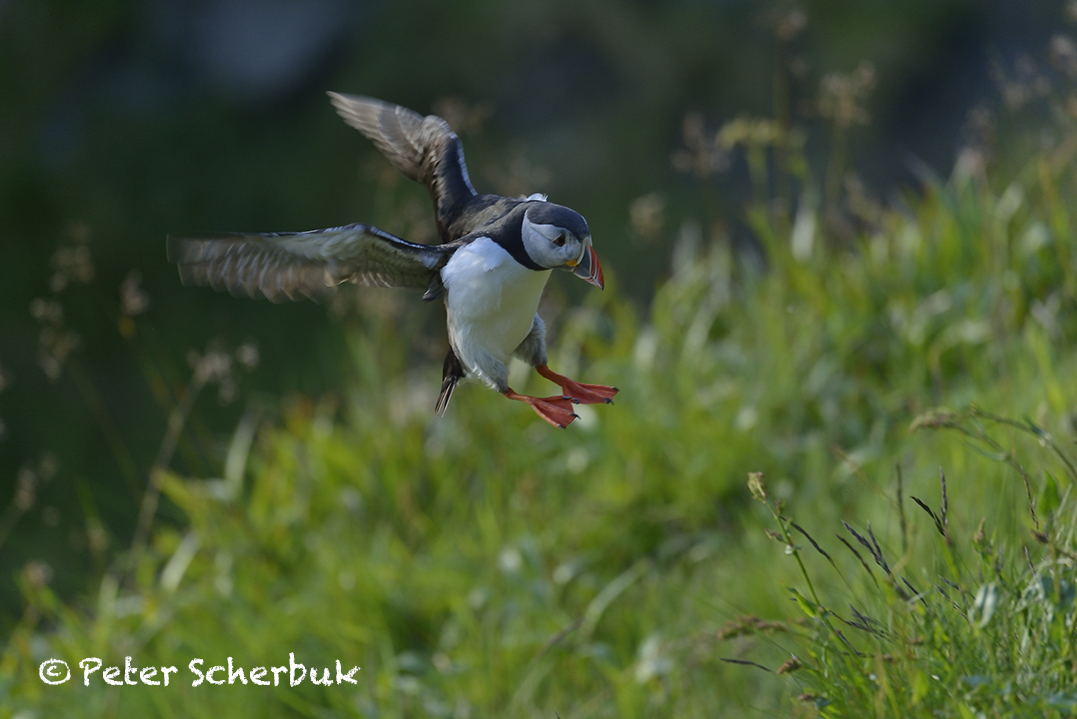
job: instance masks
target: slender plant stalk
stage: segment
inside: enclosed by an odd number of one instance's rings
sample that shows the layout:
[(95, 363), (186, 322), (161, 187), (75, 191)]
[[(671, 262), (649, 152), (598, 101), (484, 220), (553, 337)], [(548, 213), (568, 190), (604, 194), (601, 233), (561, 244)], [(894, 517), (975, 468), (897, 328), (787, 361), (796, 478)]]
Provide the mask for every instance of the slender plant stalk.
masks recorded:
[(154, 517), (158, 506), (163, 475), (171, 461), (184, 427), (198, 397), (207, 382), (202, 372), (195, 372), (191, 382), (177, 404), (169, 414), (166, 430), (149, 474), (149, 478), (140, 508), (131, 547), (130, 572), (129, 576), (133, 576), (144, 552)]

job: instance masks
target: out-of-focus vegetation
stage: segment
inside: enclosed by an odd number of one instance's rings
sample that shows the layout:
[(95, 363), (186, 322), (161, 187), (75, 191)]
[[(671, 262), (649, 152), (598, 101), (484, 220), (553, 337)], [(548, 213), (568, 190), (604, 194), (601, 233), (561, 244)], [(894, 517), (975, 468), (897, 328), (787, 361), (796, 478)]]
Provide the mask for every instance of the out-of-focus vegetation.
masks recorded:
[[(1072, 82), (1077, 76), (1077, 49), (1059, 34), (1041, 71), (1024, 64), (999, 80), (1013, 112), (1039, 102), (1040, 117), (978, 113), (949, 179), (919, 167), (922, 186), (880, 203), (848, 167), (883, 70), (867, 62), (823, 79), (812, 109), (826, 142), (780, 106), (766, 119), (689, 116), (662, 152), (699, 199), (726, 192), (714, 173), (743, 172), (746, 181), (717, 223), (717, 200), (694, 209), (669, 190), (635, 196), (623, 221), (635, 247), (671, 247), (671, 269), (650, 297), (632, 290), (598, 238), (608, 289), (568, 301), (556, 284), (543, 310), (555, 332), (550, 365), (571, 376), (621, 387), (615, 406), (577, 408), (582, 419), (563, 433), (478, 385), (461, 387), (446, 419), (432, 417), (442, 345), (418, 337), (443, 332), (417, 296), (346, 288), (327, 313), (340, 320), (339, 349), (354, 370), (334, 391), (303, 392), (303, 379), (285, 399), (245, 389), (266, 357), (297, 355), (299, 342), (285, 332), (177, 355), (147, 277), (131, 271), (118, 278), (119, 294), (102, 290), (94, 226), (73, 224), (52, 259), (50, 287), (32, 305), (34, 362), (67, 393), (109, 455), (130, 534), (116, 535), (103, 479), (41, 453), (22, 464), (10, 504), (0, 517), (0, 543), (12, 537), (51, 481), (74, 490), (80, 520), (63, 524), (83, 547), (81, 576), (35, 560), (16, 571), (20, 610), (10, 619), (0, 663), (0, 708), (16, 716), (562, 716), (858, 715), (897, 716), (1068, 715), (1074, 710), (1073, 445), (1077, 432), (1077, 254), (1073, 247), (1077, 139)], [(192, 686), (187, 665), (288, 666), (290, 653), (307, 667), (361, 666), (355, 686)], [(125, 369), (160, 407), (160, 423), (133, 429), (115, 420), (115, 387), (95, 372), (86, 321), (107, 327), (124, 346)], [(392, 174), (372, 160), (366, 189), (380, 203), (372, 219), (398, 231), (428, 223)], [(78, 661), (98, 656), (106, 666), (179, 667), (170, 687), (82, 685)], [(779, 45), (800, 36), (804, 18), (788, 10), (767, 20)], [(38, 664), (54, 656), (69, 662), (74, 679), (53, 687), (38, 679)], [(182, 297), (230, 312), (245, 303), (188, 290)], [(513, 387), (543, 393), (549, 385), (517, 367)], [(457, 104), (461, 122), (482, 120), (485, 109)], [(335, 354), (324, 346), (304, 350), (325, 363)], [(213, 399), (231, 404), (231, 415), (211, 412)]]

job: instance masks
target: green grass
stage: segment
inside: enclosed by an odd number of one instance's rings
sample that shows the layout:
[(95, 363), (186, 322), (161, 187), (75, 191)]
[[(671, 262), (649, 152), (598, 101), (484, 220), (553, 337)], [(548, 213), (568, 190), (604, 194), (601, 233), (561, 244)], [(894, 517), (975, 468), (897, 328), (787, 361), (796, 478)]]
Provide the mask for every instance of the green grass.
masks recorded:
[[(938, 535), (932, 552), (910, 551), (904, 525), (900, 552), (889, 554), (880, 547), (869, 523), (859, 530), (845, 523), (845, 547), (857, 558), (869, 582), (848, 576), (807, 530), (783, 515), (782, 501), (770, 498), (761, 475), (753, 475), (750, 485), (753, 495), (770, 510), (781, 531), (774, 535), (796, 559), (804, 582), (800, 590), (789, 587), (809, 629), (799, 649), (777, 673), (797, 675), (806, 690), (799, 698), (832, 716), (848, 716), (868, 710), (884, 716), (1069, 716), (1077, 709), (1075, 588), (1071, 569), (1075, 558), (1074, 509), (1069, 489), (1060, 495), (1058, 481), (1050, 473), (1038, 501), (1029, 494), (1029, 510), (1039, 562), (1002, 544), (985, 517), (972, 536), (956, 536), (950, 527), (946, 477), (940, 474), (941, 504), (934, 508), (919, 498), (911, 498), (930, 518)], [(917, 426), (955, 429), (974, 440), (979, 450), (1025, 473), (1011, 452), (1002, 449), (984, 425), (1001, 425), (1030, 434), (1055, 451), (1067, 471), (1067, 486), (1077, 477), (1070, 460), (1043, 430), (1030, 422), (1015, 422), (973, 409), (968, 414), (932, 413), (917, 421)], [(802, 557), (804, 541), (836, 571), (848, 589), (839, 596), (848, 606), (823, 602)], [(729, 624), (720, 635), (730, 638), (766, 633), (770, 627), (743, 619)]]
[[(811, 208), (794, 223), (753, 208), (748, 218), (767, 249), (766, 269), (745, 262), (721, 243), (698, 247), (681, 237), (671, 275), (642, 317), (618, 291), (616, 280), (559, 319), (550, 365), (565, 374), (621, 387), (615, 406), (580, 408), (581, 421), (557, 432), (519, 406), (475, 386), (461, 388), (446, 419), (431, 416), (437, 367), (410, 369), (394, 324), (374, 316), (349, 339), (358, 368), (354, 385), (340, 395), (257, 406), (220, 448), (220, 479), (159, 472), (156, 487), (187, 516), (185, 527), (157, 521), (130, 571), (117, 561), (79, 601), (63, 604), (32, 570), (21, 577), (26, 609), (0, 660), (0, 705), (15, 716), (366, 717), (929, 716), (1069, 715), (1075, 704), (1072, 466), (1077, 377), (1071, 162), (1057, 156), (1037, 159), (1018, 178), (955, 179), (878, 216), (844, 248), (813, 235)], [(245, 667), (287, 665), (289, 651), (307, 666), (359, 665), (357, 687), (191, 686), (190, 659)], [(92, 655), (109, 665), (178, 666), (171, 687), (82, 685), (76, 662)], [(38, 680), (38, 664), (52, 656), (72, 664), (74, 680), (54, 688)], [(766, 476), (765, 504), (753, 502), (746, 482), (753, 471)], [(517, 387), (546, 392), (539, 379), (521, 377)], [(946, 476), (945, 525), (939, 468)]]

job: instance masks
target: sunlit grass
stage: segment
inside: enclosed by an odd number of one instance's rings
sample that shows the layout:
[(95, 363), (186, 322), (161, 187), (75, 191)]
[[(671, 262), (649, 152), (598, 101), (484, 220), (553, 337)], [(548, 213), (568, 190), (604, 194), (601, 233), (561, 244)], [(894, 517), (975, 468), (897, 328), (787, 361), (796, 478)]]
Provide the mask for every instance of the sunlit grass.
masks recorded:
[[(783, 515), (784, 503), (769, 496), (761, 474), (748, 482), (754, 496), (767, 506), (781, 531), (774, 535), (797, 560), (803, 587), (789, 589), (803, 616), (800, 647), (776, 673), (795, 675), (805, 690), (798, 698), (829, 715), (845, 716), (871, 709), (883, 716), (1069, 716), (1077, 705), (1073, 675), (1075, 614), (1072, 569), (1074, 555), (1073, 508), (1068, 488), (1060, 497), (1058, 481), (1045, 471), (1046, 482), (1038, 499), (1029, 498), (1028, 512), (1037, 546), (1021, 551), (983, 518), (972, 535), (950, 529), (946, 476), (940, 476), (941, 504), (934, 507), (916, 497), (911, 498), (929, 517), (937, 535), (929, 547), (910, 547), (903, 525), (900, 551), (880, 547), (869, 522), (858, 530), (846, 522), (838, 538), (860, 563), (863, 573), (835, 560), (801, 525)], [(955, 428), (975, 439), (979, 449), (1025, 473), (1012, 452), (1000, 451), (983, 424), (1002, 424), (1033, 435), (1055, 452), (1070, 486), (1075, 476), (1070, 458), (1035, 424), (994, 417), (975, 410), (966, 415), (931, 414), (920, 425)], [(840, 575), (846, 590), (833, 594), (842, 605), (831, 605), (814, 590), (820, 573), (807, 570), (802, 557), (815, 551)], [(743, 620), (728, 624), (721, 634), (729, 639), (769, 632), (769, 626)]]

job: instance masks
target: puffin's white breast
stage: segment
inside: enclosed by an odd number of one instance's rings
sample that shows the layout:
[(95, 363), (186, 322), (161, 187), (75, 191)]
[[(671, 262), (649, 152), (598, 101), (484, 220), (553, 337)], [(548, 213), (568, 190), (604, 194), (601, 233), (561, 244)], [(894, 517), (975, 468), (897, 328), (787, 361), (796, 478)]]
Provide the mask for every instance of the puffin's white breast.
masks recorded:
[(496, 242), (487, 238), (480, 238), (459, 249), (440, 272), (445, 287), (450, 338), (457, 354), (467, 369), (491, 386), (504, 384), (504, 367), (512, 353), (528, 335), (544, 288), (550, 274), (548, 270), (537, 271), (524, 267)]

